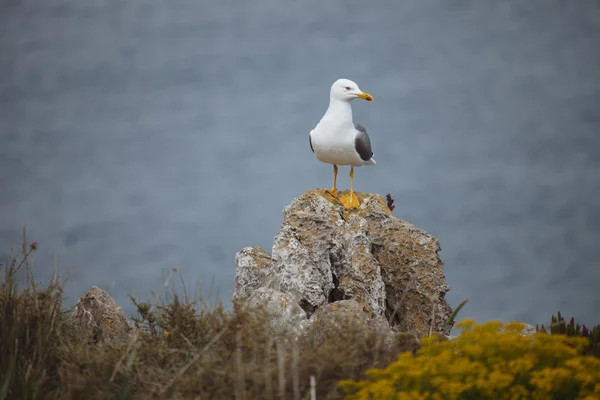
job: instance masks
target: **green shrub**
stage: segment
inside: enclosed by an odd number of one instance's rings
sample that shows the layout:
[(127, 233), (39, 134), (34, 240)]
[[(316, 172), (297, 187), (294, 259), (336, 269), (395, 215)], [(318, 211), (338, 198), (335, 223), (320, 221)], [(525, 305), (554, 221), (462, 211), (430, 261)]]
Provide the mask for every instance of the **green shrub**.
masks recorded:
[[(591, 329), (589, 329), (584, 325), (575, 324), (574, 317), (571, 318), (568, 324), (566, 322), (559, 312), (555, 315), (552, 316), (550, 325), (550, 334), (564, 334), (568, 336), (583, 337), (589, 340), (588, 346), (584, 349), (584, 353), (587, 354), (593, 355), (600, 358), (600, 325), (596, 325)], [(536, 326), (536, 331), (547, 333), (547, 328), (543, 325), (540, 327)]]

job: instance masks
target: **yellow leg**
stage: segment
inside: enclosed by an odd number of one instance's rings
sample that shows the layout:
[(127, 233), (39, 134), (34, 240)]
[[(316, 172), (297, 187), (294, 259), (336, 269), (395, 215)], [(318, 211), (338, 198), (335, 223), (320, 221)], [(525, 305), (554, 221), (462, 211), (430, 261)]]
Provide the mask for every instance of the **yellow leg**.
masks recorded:
[(333, 197), (337, 198), (337, 192), (336, 183), (338, 171), (338, 169), (337, 165), (334, 164), (333, 166), (334, 172), (334, 176), (333, 187), (332, 189), (328, 191)]
[(354, 194), (353, 189), (354, 169), (352, 166), (349, 174), (350, 178), (350, 186), (351, 190), (349, 195), (346, 195), (341, 198), (340, 201), (344, 206), (346, 208), (355, 208), (359, 206), (360, 204), (358, 200)]

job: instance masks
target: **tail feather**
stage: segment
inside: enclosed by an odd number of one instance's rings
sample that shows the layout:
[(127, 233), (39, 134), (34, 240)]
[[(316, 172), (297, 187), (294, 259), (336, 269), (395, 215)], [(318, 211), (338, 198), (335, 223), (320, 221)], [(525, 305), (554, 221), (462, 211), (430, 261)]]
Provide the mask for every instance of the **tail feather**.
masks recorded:
[(376, 163), (374, 159), (372, 158), (371, 157), (368, 161), (364, 162), (364, 165), (376, 165)]

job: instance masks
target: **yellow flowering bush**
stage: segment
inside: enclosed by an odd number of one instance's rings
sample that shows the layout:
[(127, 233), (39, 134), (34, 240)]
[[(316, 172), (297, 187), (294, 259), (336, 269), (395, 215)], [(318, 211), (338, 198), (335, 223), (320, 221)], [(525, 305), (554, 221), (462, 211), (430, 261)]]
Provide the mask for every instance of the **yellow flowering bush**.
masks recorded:
[[(401, 353), (396, 361), (384, 369), (372, 369), (367, 371), (367, 379), (360, 381), (347, 380), (339, 382), (349, 400), (426, 399), (550, 399), (600, 399), (600, 359), (583, 353), (588, 344), (587, 338), (539, 333), (532, 337), (520, 335), (524, 324), (492, 322), (478, 325), (469, 319), (456, 325), (463, 331), (455, 340), (445, 340), (435, 336), (423, 340), (422, 346), (414, 357), (412, 353)], [(505, 327), (503, 333), (497, 333), (501, 327)]]

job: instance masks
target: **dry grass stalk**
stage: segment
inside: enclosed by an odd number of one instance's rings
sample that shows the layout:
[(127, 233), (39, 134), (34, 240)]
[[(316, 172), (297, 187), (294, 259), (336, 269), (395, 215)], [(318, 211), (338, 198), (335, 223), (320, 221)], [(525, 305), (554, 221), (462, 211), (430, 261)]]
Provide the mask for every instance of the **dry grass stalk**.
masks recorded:
[(310, 378), (310, 400), (316, 400), (316, 379), (314, 375), (311, 375)]
[(242, 332), (238, 331), (236, 335), (236, 391), (236, 400), (245, 400), (245, 385), (243, 357), (242, 346)]
[(271, 366), (273, 342), (271, 337), (269, 337), (266, 347), (266, 353), (264, 366), (265, 384), (265, 394), (267, 400), (273, 400), (273, 390), (272, 373)]
[(299, 355), (298, 344), (296, 340), (292, 340), (292, 355), (291, 372), (292, 376), (293, 396), (293, 400), (300, 400), (299, 374), (298, 368), (299, 360)]
[(177, 372), (169, 382), (161, 391), (161, 395), (164, 395), (172, 386), (193, 364), (197, 362), (204, 353), (209, 350), (212, 345), (225, 333), (226, 329), (225, 328), (220, 332), (200, 351), (194, 356), (190, 362), (189, 362), (182, 368)]
[(277, 341), (277, 349), (278, 367), (279, 389), (279, 396), (280, 400), (285, 400), (286, 396), (286, 388), (285, 365), (285, 350), (283, 346), (280, 341)]

